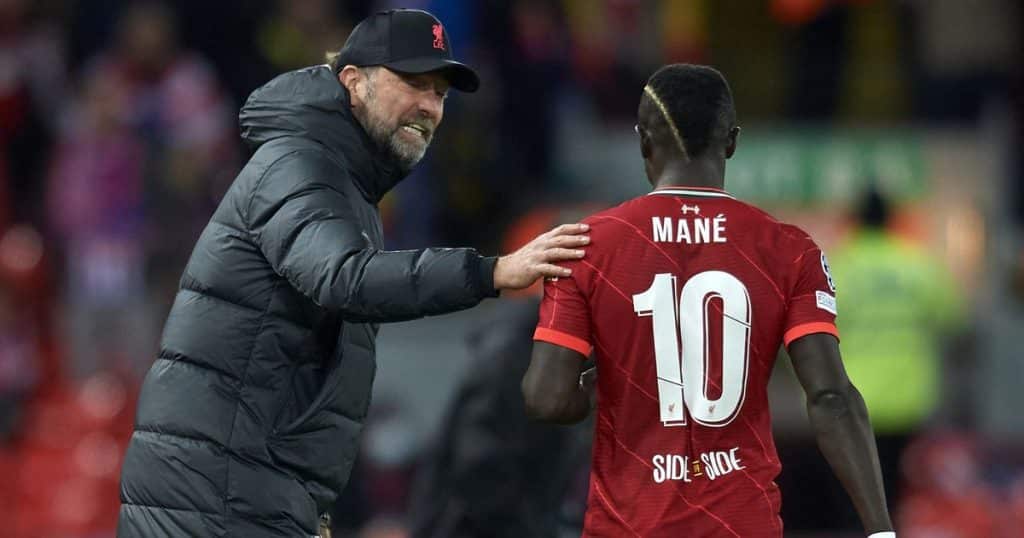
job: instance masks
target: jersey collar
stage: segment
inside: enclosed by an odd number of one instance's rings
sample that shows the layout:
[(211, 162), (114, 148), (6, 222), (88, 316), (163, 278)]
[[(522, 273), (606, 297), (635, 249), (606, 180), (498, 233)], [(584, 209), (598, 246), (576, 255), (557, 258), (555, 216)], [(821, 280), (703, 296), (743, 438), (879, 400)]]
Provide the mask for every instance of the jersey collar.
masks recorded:
[(726, 198), (735, 199), (735, 197), (726, 191), (721, 189), (702, 187), (668, 187), (657, 189), (647, 195), (677, 195), (716, 198)]

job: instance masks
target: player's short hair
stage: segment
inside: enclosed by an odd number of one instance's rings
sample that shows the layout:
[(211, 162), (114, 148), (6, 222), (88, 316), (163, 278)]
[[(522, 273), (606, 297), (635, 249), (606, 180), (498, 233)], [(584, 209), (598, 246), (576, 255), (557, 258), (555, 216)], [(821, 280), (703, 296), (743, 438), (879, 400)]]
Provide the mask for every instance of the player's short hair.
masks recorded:
[(736, 113), (730, 87), (722, 74), (715, 69), (707, 66), (688, 64), (670, 64), (661, 68), (650, 77), (645, 88), (645, 93), (661, 110), (684, 154), (691, 158), (700, 157), (710, 146), (713, 141), (724, 140), (736, 122)]

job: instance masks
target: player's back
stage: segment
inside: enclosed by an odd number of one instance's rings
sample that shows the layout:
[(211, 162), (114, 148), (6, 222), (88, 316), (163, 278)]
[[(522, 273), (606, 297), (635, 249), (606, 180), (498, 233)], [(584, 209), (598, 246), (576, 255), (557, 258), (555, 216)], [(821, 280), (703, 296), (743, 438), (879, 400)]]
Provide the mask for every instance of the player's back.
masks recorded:
[(780, 344), (813, 332), (834, 332), (835, 304), (823, 254), (805, 233), (717, 190), (676, 188), (657, 191), (590, 217), (592, 244), (583, 260), (572, 263), (573, 278), (548, 281), (536, 338), (587, 352), (592, 345), (598, 368), (598, 402), (590, 496), (584, 536), (781, 536), (780, 497), (774, 481), (780, 468), (771, 434), (766, 388)]

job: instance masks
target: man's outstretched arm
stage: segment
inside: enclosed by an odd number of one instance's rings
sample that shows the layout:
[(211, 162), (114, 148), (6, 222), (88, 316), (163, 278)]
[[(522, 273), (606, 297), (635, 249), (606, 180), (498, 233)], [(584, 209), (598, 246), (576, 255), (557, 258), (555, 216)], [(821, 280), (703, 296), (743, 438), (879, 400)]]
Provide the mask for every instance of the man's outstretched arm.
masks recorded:
[(515, 252), (497, 259), (484, 257), (472, 249), (433, 248), (399, 251), (384, 251), (373, 246), (348, 195), (335, 184), (350, 179), (336, 176), (333, 165), (321, 156), (297, 153), (277, 162), (252, 192), (246, 206), (240, 210), (248, 228), (247, 232), (275, 272), (288, 280), (293, 287), (320, 306), (340, 313), (349, 321), (392, 322), (451, 312), (474, 306), (485, 298), (497, 296), (497, 290), (522, 288), (545, 276), (567, 276), (571, 271), (554, 264), (581, 258), (588, 239), (585, 225), (567, 223), (539, 236)]
[(893, 530), (886, 503), (876, 445), (865, 404), (860, 394), (847, 377), (836, 338), (829, 334), (811, 334), (793, 341), (789, 346), (789, 353), (797, 376), (806, 394), (809, 419), (820, 449), (852, 500), (868, 534)]

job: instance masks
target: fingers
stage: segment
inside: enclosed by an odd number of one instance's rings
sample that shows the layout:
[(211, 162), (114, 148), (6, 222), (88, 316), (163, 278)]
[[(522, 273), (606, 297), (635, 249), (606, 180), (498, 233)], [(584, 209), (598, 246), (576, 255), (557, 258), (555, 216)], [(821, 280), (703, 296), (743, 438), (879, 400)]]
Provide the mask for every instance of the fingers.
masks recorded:
[(547, 263), (537, 265), (537, 269), (540, 274), (545, 277), (567, 277), (571, 275), (572, 271), (570, 269)]
[(590, 230), (590, 225), (581, 223), (561, 225), (539, 236), (515, 253), (510, 257), (521, 260), (525, 264), (520, 267), (533, 273), (530, 282), (539, 277), (567, 277), (572, 275), (571, 269), (555, 265), (556, 262), (561, 262), (579, 260), (585, 256), (585, 251), (580, 248), (590, 243), (590, 237), (582, 234)]
[(589, 224), (579, 223), (567, 224), (560, 225), (548, 232), (541, 235), (552, 237), (562, 235), (572, 235), (584, 233), (590, 229)]
[(590, 241), (590, 237), (586, 235), (561, 235), (559, 236), (555, 236), (549, 239), (547, 243), (548, 246), (557, 247), (571, 247), (587, 245)]
[(564, 261), (575, 260), (583, 258), (585, 254), (585, 251), (577, 249), (553, 248), (545, 250), (542, 254), (543, 261), (547, 262)]

